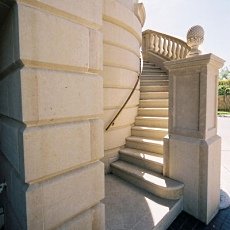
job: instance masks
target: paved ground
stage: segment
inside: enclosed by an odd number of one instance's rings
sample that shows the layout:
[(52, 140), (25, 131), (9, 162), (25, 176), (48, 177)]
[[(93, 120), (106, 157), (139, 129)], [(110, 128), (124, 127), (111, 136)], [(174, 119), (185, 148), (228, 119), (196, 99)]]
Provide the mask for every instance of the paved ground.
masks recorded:
[[(219, 212), (216, 216), (210, 223), (208, 226), (205, 225), (196, 219), (184, 212), (181, 213), (171, 225), (168, 229), (169, 230), (207, 230), (211, 229), (220, 230), (230, 230), (230, 206), (229, 208), (221, 210)], [(221, 187), (224, 191), (230, 195), (230, 117), (219, 117), (218, 120), (218, 133), (222, 138), (222, 150), (221, 155), (222, 153), (221, 174)]]

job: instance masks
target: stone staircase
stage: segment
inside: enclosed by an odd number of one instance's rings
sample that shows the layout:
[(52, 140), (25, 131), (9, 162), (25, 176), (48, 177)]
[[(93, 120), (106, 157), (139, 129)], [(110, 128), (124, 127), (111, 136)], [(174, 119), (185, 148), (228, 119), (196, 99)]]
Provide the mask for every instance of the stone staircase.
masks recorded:
[[(132, 127), (131, 136), (127, 138), (125, 148), (120, 150), (119, 155), (119, 160), (111, 164), (111, 170), (113, 174), (157, 196), (165, 199), (174, 200), (182, 199), (183, 190), (184, 184), (163, 176), (163, 138), (168, 132), (168, 77), (167, 73), (150, 63), (144, 62), (142, 75), (140, 82), (140, 100), (138, 114), (135, 121), (135, 125)], [(179, 213), (172, 212), (175, 217), (170, 217), (172, 221)]]

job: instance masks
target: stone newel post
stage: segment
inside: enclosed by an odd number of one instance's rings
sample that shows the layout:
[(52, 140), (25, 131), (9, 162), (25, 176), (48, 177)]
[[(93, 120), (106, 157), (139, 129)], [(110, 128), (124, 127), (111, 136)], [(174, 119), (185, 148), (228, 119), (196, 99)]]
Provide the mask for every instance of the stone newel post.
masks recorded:
[(220, 178), (221, 140), (217, 133), (217, 82), (218, 70), (223, 64), (223, 60), (212, 54), (206, 55), (196, 56), (181, 60), (166, 62), (165, 66), (169, 71), (170, 80), (169, 123), (169, 139), (165, 141), (166, 145), (165, 152), (165, 159), (166, 165), (164, 171), (167, 176), (185, 183), (184, 194), (184, 210), (204, 222), (208, 224), (218, 211), (220, 196)]

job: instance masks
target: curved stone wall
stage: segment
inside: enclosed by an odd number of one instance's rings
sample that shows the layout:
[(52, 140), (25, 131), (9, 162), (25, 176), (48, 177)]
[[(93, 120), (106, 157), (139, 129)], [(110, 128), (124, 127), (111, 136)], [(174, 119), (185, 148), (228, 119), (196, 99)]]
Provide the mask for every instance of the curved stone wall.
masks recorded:
[[(141, 24), (134, 11), (137, 0), (104, 0), (103, 19), (103, 24), (102, 28), (103, 34), (104, 66), (102, 74), (104, 90), (104, 116), (103, 116), (105, 127), (105, 129), (126, 100), (133, 88), (138, 77), (141, 39)], [(137, 113), (137, 109), (139, 101), (139, 84), (130, 100), (114, 124), (108, 131), (105, 131), (105, 144), (104, 142), (105, 155), (104, 162), (106, 167), (106, 171), (108, 172), (110, 163), (117, 159), (118, 150), (125, 144), (125, 138), (131, 135), (131, 127), (133, 124)]]

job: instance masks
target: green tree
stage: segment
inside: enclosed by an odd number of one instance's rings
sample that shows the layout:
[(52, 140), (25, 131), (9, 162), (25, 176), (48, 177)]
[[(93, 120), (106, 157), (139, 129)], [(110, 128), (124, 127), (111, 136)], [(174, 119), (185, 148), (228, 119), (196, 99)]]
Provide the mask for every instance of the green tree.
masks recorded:
[(223, 67), (225, 68), (222, 68), (219, 74), (219, 79), (223, 80), (226, 79), (230, 79), (230, 71), (228, 67)]

